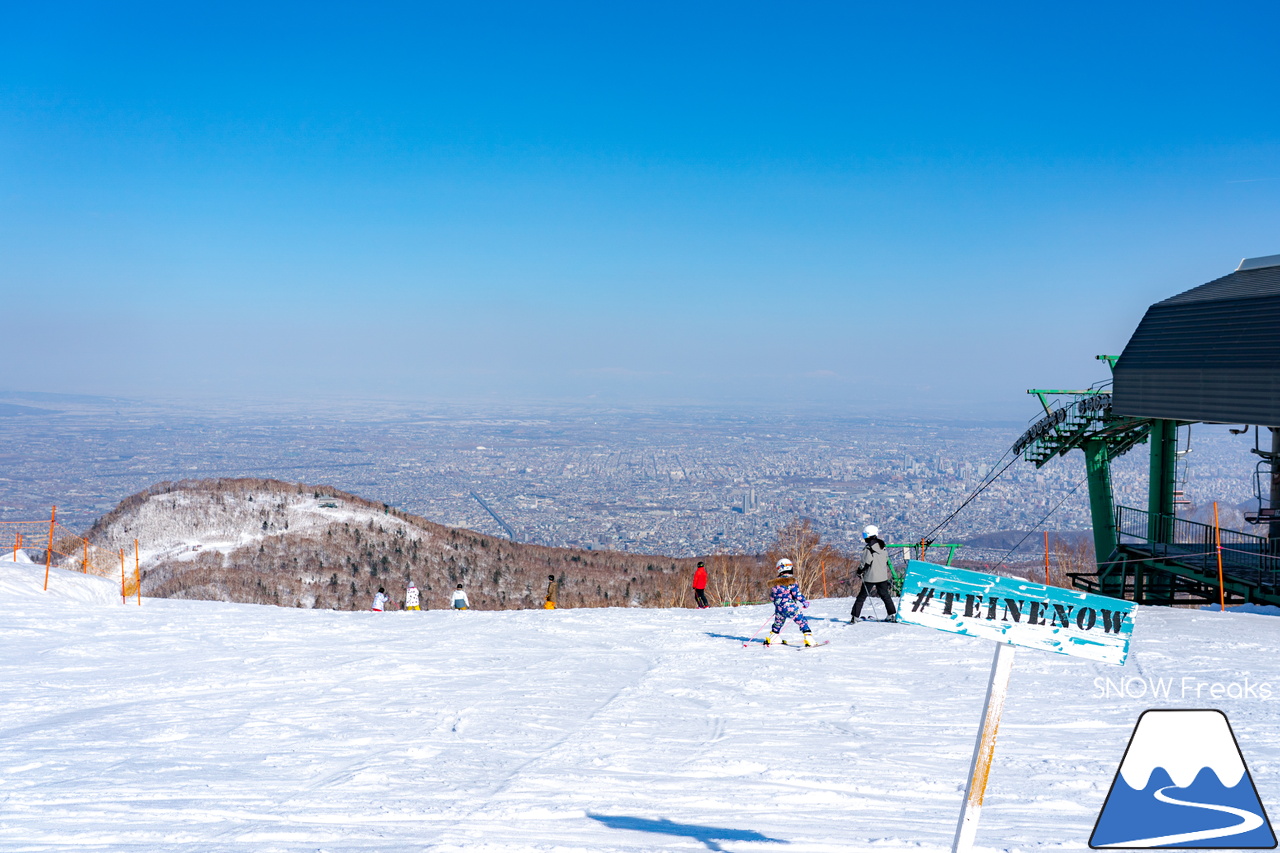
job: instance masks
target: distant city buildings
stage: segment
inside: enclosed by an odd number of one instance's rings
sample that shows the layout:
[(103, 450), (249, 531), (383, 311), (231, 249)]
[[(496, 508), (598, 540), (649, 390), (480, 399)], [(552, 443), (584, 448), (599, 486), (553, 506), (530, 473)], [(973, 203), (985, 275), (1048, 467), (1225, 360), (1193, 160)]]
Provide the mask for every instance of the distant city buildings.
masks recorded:
[[(842, 547), (857, 547), (863, 525), (874, 522), (895, 542), (922, 537), (970, 495), (1021, 431), (1014, 425), (813, 417), (782, 422), (714, 411), (654, 410), (641, 413), (427, 414), (403, 406), (322, 411), (198, 412), (153, 407), (106, 411), (86, 404), (56, 414), (1, 418), (0, 521), (43, 517), (57, 503), (59, 520), (82, 530), (124, 498), (159, 481), (219, 477), (263, 477), (339, 488), (446, 524), (535, 543), (682, 556), (720, 552), (760, 552), (769, 546), (779, 528), (796, 517), (809, 517), (822, 535)], [(1088, 530), (1089, 514), (1082, 459), (1067, 456), (1039, 469), (1017, 462), (937, 536), (940, 541), (964, 541), (979, 534), (1005, 530)], [(1206, 428), (1183, 466), (1179, 487), (1193, 506), (1219, 501), (1228, 519), (1252, 497), (1250, 443)], [(1145, 507), (1146, 451), (1141, 446), (1113, 466), (1114, 487), (1120, 503)], [(969, 553), (974, 560), (998, 555)]]

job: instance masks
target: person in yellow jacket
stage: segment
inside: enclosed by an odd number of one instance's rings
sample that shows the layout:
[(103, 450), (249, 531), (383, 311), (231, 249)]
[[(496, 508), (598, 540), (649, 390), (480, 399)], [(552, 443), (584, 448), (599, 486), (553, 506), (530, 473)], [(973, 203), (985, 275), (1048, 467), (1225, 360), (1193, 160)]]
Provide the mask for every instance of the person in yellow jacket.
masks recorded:
[(556, 605), (559, 585), (554, 575), (549, 575), (548, 580), (548, 585), (544, 607), (546, 609), (556, 609)]

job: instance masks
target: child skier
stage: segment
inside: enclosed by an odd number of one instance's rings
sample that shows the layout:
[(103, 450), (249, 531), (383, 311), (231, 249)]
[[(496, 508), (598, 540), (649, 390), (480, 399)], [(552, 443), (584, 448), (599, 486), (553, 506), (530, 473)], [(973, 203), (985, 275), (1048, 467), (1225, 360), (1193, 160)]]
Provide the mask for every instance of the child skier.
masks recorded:
[(777, 636), (788, 618), (792, 619), (801, 630), (805, 646), (811, 646), (811, 629), (807, 619), (800, 611), (810, 605), (795, 581), (793, 562), (786, 558), (777, 561), (777, 576), (771, 583), (770, 597), (775, 607), (775, 613), (771, 633), (766, 635), (763, 642), (766, 646), (771, 645), (772, 639)]
[(451, 602), (451, 607), (454, 609), (464, 610), (469, 609), (469, 603), (462, 584), (458, 584), (452, 595)]
[(390, 600), (383, 587), (379, 587), (378, 591), (373, 600), (372, 610), (376, 612), (383, 612), (386, 605)]
[(405, 598), (405, 610), (420, 610), (420, 596), (419, 591), (413, 582), (410, 581), (407, 588)]

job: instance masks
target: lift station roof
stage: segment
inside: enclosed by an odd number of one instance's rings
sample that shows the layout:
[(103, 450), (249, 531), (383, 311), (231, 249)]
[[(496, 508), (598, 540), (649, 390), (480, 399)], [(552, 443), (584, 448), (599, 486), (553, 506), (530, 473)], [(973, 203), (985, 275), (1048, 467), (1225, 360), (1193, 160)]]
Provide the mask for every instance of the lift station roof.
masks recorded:
[(1114, 367), (1113, 411), (1120, 415), (1188, 421), (1280, 426), (1280, 255), (1243, 260), (1233, 273), (1151, 305)]

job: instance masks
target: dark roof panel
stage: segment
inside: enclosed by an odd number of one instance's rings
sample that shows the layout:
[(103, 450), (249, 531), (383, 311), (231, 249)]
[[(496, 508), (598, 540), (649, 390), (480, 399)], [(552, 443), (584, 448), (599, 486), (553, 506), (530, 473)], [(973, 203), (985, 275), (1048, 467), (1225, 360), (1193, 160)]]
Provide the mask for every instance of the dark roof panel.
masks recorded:
[(1280, 265), (1241, 270), (1150, 306), (1115, 365), (1113, 407), (1117, 413), (1137, 417), (1280, 426)]
[(1156, 305), (1177, 305), (1191, 302), (1248, 299), (1271, 295), (1280, 295), (1280, 265), (1258, 269), (1238, 271), (1164, 300)]

